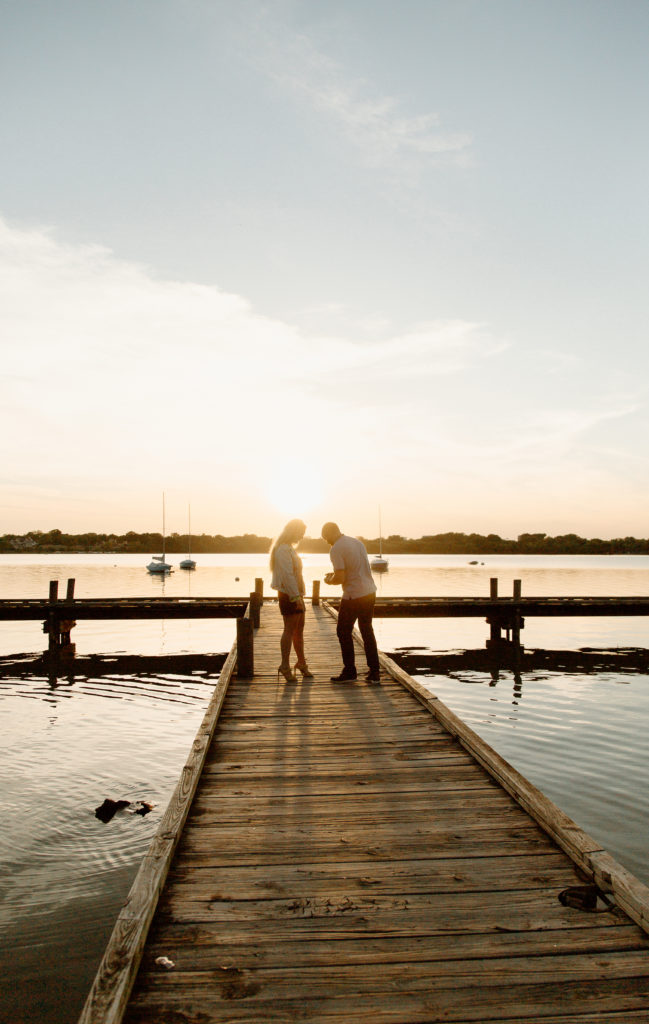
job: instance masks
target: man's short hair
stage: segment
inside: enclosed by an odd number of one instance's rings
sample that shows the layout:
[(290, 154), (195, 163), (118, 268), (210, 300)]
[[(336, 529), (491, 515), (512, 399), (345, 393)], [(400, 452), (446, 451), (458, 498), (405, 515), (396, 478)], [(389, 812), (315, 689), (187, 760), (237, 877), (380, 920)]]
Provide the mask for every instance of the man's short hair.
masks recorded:
[(323, 525), (321, 532), (321, 536), (326, 540), (332, 535), (336, 537), (340, 535), (341, 532), (338, 526), (335, 522), (328, 522)]

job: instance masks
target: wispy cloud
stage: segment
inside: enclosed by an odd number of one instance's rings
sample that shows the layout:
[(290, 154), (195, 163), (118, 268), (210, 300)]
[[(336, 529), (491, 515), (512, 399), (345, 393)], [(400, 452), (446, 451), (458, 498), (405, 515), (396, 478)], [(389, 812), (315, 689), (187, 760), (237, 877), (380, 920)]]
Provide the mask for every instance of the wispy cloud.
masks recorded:
[(272, 79), (334, 125), (358, 151), (368, 165), (403, 171), (443, 161), (466, 162), (473, 141), (469, 132), (447, 130), (437, 112), (406, 114), (402, 98), (384, 94), (372, 83), (362, 78), (350, 76), (340, 64), (318, 49), (311, 37), (286, 30), (280, 33), (266, 32), (261, 50), (265, 71)]
[[(52, 231), (14, 227), (0, 220), (0, 336), (3, 345), (2, 380), (4, 399), (0, 411), (1, 507), (15, 512), (17, 530), (31, 509), (30, 527), (45, 525), (44, 509), (76, 507), (83, 528), (122, 522), (125, 528), (151, 528), (131, 510), (150, 506), (162, 485), (188, 493), (200, 487), (202, 504), (217, 509), (221, 532), (240, 530), (243, 506), (253, 530), (269, 512), (262, 499), (266, 482), (288, 472), (291, 488), (306, 473), (327, 484), (329, 499), (343, 516), (382, 481), (405, 502), (466, 502), (499, 501), (502, 488), (529, 485), (529, 493), (551, 506), (577, 487), (599, 441), (606, 444), (612, 427), (633, 414), (644, 418), (641, 398), (603, 387), (584, 394), (579, 390), (580, 366), (559, 395), (557, 387), (535, 392), (533, 376), (517, 371), (517, 345), (500, 340), (486, 325), (459, 319), (421, 323), (396, 331), (381, 321), (378, 333), (348, 329), (326, 334), (257, 314), (245, 299), (214, 287), (157, 278), (148, 268), (121, 260), (104, 247), (63, 244)], [(610, 498), (638, 474), (602, 449), (597, 480), (605, 480)]]

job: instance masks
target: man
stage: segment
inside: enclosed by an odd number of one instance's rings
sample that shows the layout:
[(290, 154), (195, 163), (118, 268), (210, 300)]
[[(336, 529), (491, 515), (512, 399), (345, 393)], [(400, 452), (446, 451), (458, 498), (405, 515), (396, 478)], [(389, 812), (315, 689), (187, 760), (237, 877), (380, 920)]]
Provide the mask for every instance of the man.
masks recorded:
[(359, 540), (342, 534), (337, 524), (328, 521), (322, 528), (321, 535), (331, 547), (330, 556), (334, 571), (325, 575), (324, 580), (328, 585), (342, 584), (343, 592), (338, 617), (337, 632), (343, 660), (343, 671), (337, 676), (331, 676), (332, 681), (339, 682), (351, 681), (357, 678), (354, 643), (352, 637), (352, 631), (357, 620), (363, 641), (368, 668), (366, 680), (373, 683), (380, 681), (380, 668), (376, 641), (372, 625), (372, 619), (376, 590), (365, 547)]

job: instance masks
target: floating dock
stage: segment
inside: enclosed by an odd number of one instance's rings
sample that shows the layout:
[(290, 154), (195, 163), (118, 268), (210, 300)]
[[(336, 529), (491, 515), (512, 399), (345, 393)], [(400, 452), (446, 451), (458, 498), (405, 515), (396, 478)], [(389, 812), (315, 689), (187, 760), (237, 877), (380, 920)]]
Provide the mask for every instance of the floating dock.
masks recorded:
[[(276, 679), (282, 621), (275, 602), (265, 602), (254, 638), (254, 677), (236, 677), (236, 644), (227, 660), (175, 792), (121, 912), (80, 1019), (80, 1024), (204, 1024), (230, 1022), (326, 1022), (332, 1024), (463, 1021), (517, 1024), (638, 1024), (649, 1020), (649, 892), (425, 688), (381, 654), (381, 685), (364, 682), (365, 662), (358, 647), (359, 682), (336, 685), (329, 678), (341, 668), (334, 609), (324, 604), (307, 608), (305, 646), (315, 678), (291, 683)], [(581, 900), (595, 902), (591, 910), (577, 908)]]

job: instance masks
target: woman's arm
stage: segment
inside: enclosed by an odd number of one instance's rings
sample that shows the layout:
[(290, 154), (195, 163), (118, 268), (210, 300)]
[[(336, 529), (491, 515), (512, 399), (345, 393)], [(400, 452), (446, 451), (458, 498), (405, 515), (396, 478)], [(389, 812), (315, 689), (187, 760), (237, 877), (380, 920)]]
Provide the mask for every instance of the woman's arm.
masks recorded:
[(275, 556), (275, 567), (279, 584), (278, 589), (287, 594), (292, 601), (296, 601), (301, 599), (298, 581), (295, 574), (294, 565), (291, 550), (288, 545), (282, 544), (276, 549)]

